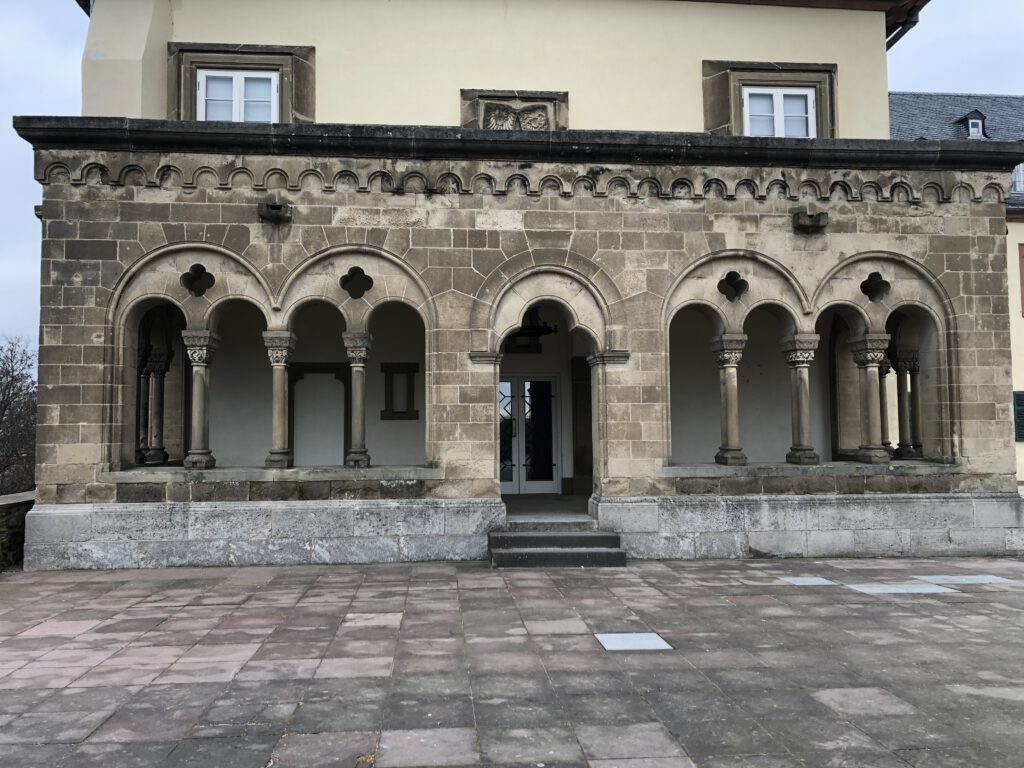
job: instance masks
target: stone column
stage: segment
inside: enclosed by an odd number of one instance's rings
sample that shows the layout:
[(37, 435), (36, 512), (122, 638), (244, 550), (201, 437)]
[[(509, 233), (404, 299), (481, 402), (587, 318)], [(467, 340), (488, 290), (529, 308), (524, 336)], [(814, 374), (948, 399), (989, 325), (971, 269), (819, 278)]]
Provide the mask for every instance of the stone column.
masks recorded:
[(715, 457), (716, 463), (726, 465), (746, 465), (747, 459), (740, 446), (739, 429), (738, 381), (737, 370), (747, 338), (745, 334), (724, 334), (712, 340), (711, 347), (717, 358), (720, 375), (720, 400), (721, 446)]
[(898, 446), (894, 457), (901, 459), (912, 459), (920, 457), (920, 453), (915, 449), (913, 435), (913, 413), (911, 382), (911, 370), (915, 367), (919, 367), (917, 363), (917, 354), (914, 350), (902, 349), (897, 349), (893, 363), (897, 377), (897, 398), (899, 429)]
[(883, 448), (889, 453), (890, 457), (894, 456), (895, 450), (892, 446), (889, 428), (889, 412), (887, 383), (886, 379), (891, 371), (891, 364), (889, 358), (883, 358), (879, 368), (879, 395), (881, 426), (881, 440)]
[(918, 353), (915, 351), (909, 363), (910, 395), (910, 428), (911, 442), (915, 457), (919, 458), (923, 457), (923, 422), (922, 389), (920, 374), (920, 362)]
[(272, 442), (270, 451), (264, 465), (269, 468), (287, 468), (292, 466), (293, 457), (289, 442), (289, 424), (288, 359), (295, 346), (295, 335), (288, 331), (265, 331), (263, 337), (272, 369)]
[(786, 457), (787, 463), (801, 465), (814, 465), (819, 463), (820, 458), (813, 448), (811, 434), (811, 417), (809, 369), (814, 357), (814, 353), (819, 341), (819, 336), (811, 334), (801, 334), (783, 339), (782, 350), (790, 369), (791, 389), (792, 446)]
[(165, 377), (170, 365), (171, 355), (168, 349), (154, 349), (149, 356), (146, 370), (149, 375), (148, 416), (148, 437), (145, 463), (151, 466), (167, 464), (168, 456), (163, 444), (164, 398)]
[(147, 369), (147, 360), (143, 360), (138, 367), (137, 404), (137, 427), (135, 463), (139, 465), (145, 465), (147, 460), (146, 455), (149, 445), (149, 397), (150, 375)]
[(182, 337), (191, 366), (192, 376), (190, 438), (190, 446), (183, 463), (187, 469), (210, 469), (217, 465), (209, 444), (209, 399), (210, 367), (213, 355), (218, 346), (219, 337), (210, 331), (182, 331)]
[(860, 373), (862, 441), (858, 454), (858, 461), (874, 464), (888, 463), (890, 457), (881, 442), (881, 411), (879, 399), (879, 368), (885, 357), (885, 352), (889, 344), (889, 334), (868, 334), (851, 342), (850, 347)]
[(351, 371), (351, 446), (345, 458), (346, 466), (355, 468), (368, 467), (371, 461), (366, 446), (365, 421), (365, 368), (372, 340), (369, 332), (345, 332), (343, 336)]

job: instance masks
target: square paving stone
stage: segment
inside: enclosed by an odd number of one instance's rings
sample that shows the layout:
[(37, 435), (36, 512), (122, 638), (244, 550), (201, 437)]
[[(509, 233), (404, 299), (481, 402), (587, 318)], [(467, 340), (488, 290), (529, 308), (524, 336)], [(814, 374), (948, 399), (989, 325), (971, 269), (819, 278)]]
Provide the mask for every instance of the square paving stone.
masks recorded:
[(946, 585), (972, 585), (1005, 584), (1012, 583), (1010, 580), (1000, 577), (992, 575), (935, 575), (933, 576), (915, 576), (914, 578), (933, 584)]
[(527, 632), (532, 635), (590, 634), (591, 630), (582, 620), (576, 617), (567, 617), (569, 618), (524, 620)]
[(893, 594), (926, 594), (953, 593), (957, 590), (937, 584), (919, 583), (871, 583), (846, 585), (848, 589), (870, 595)]
[[(614, 759), (602, 760), (590, 760), (588, 764), (589, 768), (696, 768), (695, 764), (687, 757), (664, 757), (659, 758)], [(750, 763), (743, 768), (748, 768), (755, 764)]]
[(804, 576), (790, 577), (782, 576), (779, 581), (796, 586), (837, 586), (837, 583), (828, 579), (820, 577), (810, 577)]
[(503, 764), (517, 764), (528, 763), (532, 764), (582, 761), (584, 756), (577, 739), (569, 728), (556, 727), (544, 728), (480, 728), (480, 742), (484, 761), (488, 763)]
[(276, 768), (365, 768), (370, 765), (377, 746), (377, 734), (373, 732), (358, 732), (308, 734), (292, 733), (285, 734), (274, 750), (272, 765)]
[(393, 657), (343, 658), (326, 658), (320, 664), (315, 673), (315, 678), (348, 678), (371, 677), (390, 677), (392, 673)]
[(480, 761), (476, 732), (473, 728), (457, 728), (453, 729), (436, 728), (430, 729), (382, 731), (375, 764), (380, 768), (403, 768), (407, 766), (452, 766), (475, 765)]
[(845, 715), (909, 715), (918, 714), (918, 710), (910, 704), (883, 689), (866, 687), (868, 688), (841, 688), (821, 690), (811, 694), (815, 699), (838, 713)]
[(686, 752), (661, 723), (641, 723), (622, 726), (592, 725), (576, 726), (576, 733), (587, 757), (591, 759), (672, 757), (686, 756)]

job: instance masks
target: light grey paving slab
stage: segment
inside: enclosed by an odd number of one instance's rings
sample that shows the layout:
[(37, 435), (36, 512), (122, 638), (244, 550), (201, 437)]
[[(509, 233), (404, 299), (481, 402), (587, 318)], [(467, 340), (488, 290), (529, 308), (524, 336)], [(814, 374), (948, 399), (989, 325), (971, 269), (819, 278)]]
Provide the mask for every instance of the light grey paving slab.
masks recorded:
[(845, 585), (850, 589), (866, 594), (876, 595), (881, 594), (926, 594), (949, 593), (958, 591), (948, 587), (936, 584), (922, 583), (868, 583)]
[(812, 577), (799, 576), (795, 577), (780, 577), (780, 581), (795, 586), (839, 586), (836, 582), (820, 577)]
[(851, 716), (859, 715), (872, 716), (877, 715), (882, 716), (911, 715), (920, 713), (915, 707), (881, 688), (863, 687), (865, 688), (840, 688), (820, 690), (812, 694), (813, 698), (840, 714)]
[(1006, 584), (1013, 583), (1008, 579), (992, 575), (985, 574), (983, 575), (945, 575), (915, 576), (914, 578), (933, 584), (944, 585), (975, 585), (998, 584)]
[(404, 768), (414, 766), (460, 766), (477, 764), (480, 758), (475, 728), (428, 728), (430, 729), (382, 731), (375, 765), (381, 768)]
[(673, 650), (672, 646), (668, 643), (658, 634), (653, 633), (610, 633), (596, 634), (595, 636), (606, 651), (642, 651)]

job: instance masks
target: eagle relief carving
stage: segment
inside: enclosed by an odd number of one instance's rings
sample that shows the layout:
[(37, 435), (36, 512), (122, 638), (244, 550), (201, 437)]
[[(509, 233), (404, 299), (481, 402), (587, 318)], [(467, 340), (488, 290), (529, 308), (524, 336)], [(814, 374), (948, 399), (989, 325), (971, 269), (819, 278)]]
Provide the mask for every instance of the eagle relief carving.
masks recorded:
[(483, 128), (493, 130), (509, 130), (544, 131), (551, 130), (548, 107), (542, 104), (534, 104), (517, 109), (507, 104), (495, 102), (490, 102), (485, 105), (483, 120)]

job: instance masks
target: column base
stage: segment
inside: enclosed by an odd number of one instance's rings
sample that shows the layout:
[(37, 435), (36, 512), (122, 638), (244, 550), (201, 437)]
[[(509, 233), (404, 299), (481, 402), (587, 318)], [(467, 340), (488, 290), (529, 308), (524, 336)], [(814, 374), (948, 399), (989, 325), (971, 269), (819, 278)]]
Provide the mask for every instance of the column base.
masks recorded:
[(727, 448), (721, 447), (715, 457), (715, 463), (730, 466), (747, 465), (747, 457), (740, 448)]
[(856, 460), (861, 463), (874, 464), (882, 464), (889, 463), (891, 457), (888, 452), (882, 446), (861, 446), (857, 454)]
[(149, 466), (154, 466), (163, 465), (167, 463), (169, 455), (163, 448), (152, 448), (145, 451), (145, 464)]
[(355, 449), (348, 452), (345, 458), (345, 466), (353, 468), (364, 468), (370, 466), (370, 457), (366, 449)]
[(266, 468), (289, 468), (293, 466), (293, 456), (291, 450), (271, 450), (264, 463)]
[(811, 448), (800, 448), (794, 447), (787, 453), (786, 458), (787, 463), (797, 465), (816, 465), (820, 463), (820, 456)]
[(922, 458), (922, 452), (917, 447), (909, 445), (900, 445), (893, 453), (894, 458), (901, 459), (918, 459)]
[(211, 451), (198, 451), (194, 452), (190, 451), (188, 455), (184, 458), (183, 465), (186, 469), (202, 470), (215, 468), (216, 464), (216, 460)]

